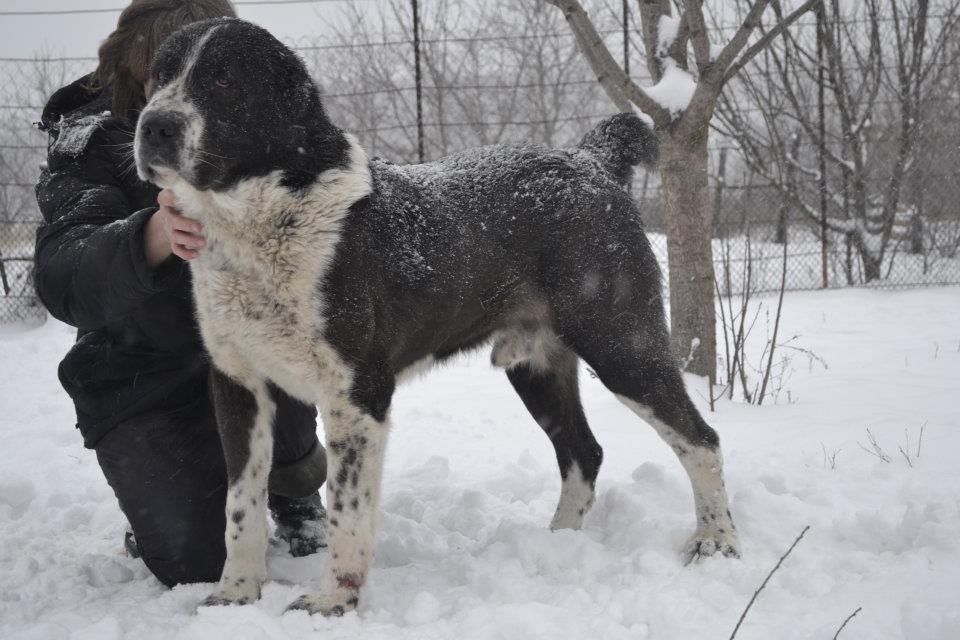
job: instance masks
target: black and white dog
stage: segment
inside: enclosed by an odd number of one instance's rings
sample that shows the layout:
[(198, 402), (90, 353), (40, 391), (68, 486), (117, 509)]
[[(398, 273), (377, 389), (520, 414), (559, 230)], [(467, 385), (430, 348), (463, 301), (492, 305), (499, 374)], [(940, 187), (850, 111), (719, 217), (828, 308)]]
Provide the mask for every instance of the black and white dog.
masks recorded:
[(153, 95), (140, 117), (134, 145), (139, 176), (174, 191), (185, 214), (203, 221), (208, 245), (191, 264), (200, 327), (215, 366), (213, 389), (228, 471), (227, 558), (219, 586), (207, 604), (246, 603), (258, 598), (265, 571), (267, 477), (271, 466), (273, 406), (266, 387), (268, 380), (321, 409), (328, 452), (329, 558), (317, 593), (301, 597), (291, 607), (335, 615), (354, 608), (369, 572), (392, 393), (404, 374), (493, 340), (493, 364), (501, 366), (532, 415), (554, 443), (563, 489), (551, 528), (578, 528), (591, 505), (602, 453), (585, 419), (578, 393), (578, 357), (586, 361), (607, 388), (658, 431), (679, 457), (693, 484), (698, 529), (687, 548), (689, 559), (713, 554), (738, 555), (738, 546), (724, 488), (718, 439), (691, 403), (670, 349), (661, 296), (661, 277), (636, 207), (624, 187), (634, 165), (655, 161), (656, 137), (638, 117), (622, 113), (603, 122), (574, 149), (555, 150), (536, 146), (496, 146), (469, 151), (424, 165), (399, 166), (367, 157), (354, 139), (327, 120), (317, 90), (300, 59), (263, 29), (233, 18), (192, 24), (171, 37), (158, 52), (152, 68)]

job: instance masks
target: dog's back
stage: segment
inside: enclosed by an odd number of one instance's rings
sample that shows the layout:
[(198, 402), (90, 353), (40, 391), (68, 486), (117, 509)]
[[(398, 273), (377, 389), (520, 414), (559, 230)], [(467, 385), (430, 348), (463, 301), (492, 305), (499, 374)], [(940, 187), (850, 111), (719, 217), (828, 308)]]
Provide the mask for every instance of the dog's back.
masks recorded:
[[(620, 114), (600, 123), (576, 149), (553, 149), (537, 145), (498, 145), (478, 148), (420, 165), (397, 165), (377, 160), (371, 161), (372, 193), (354, 206), (344, 223), (333, 266), (324, 281), (323, 297), (328, 311), (328, 338), (339, 343), (365, 323), (369, 335), (377, 333), (377, 321), (389, 321), (391, 350), (385, 355), (397, 371), (426, 355), (441, 358), (479, 342), (508, 323), (542, 322), (551, 298), (575, 296), (584, 283), (629, 279), (659, 300), (659, 270), (643, 231), (640, 213), (623, 187), (635, 164), (656, 162), (656, 142), (650, 129), (634, 114)], [(404, 322), (390, 322), (391, 306), (403, 308)]]

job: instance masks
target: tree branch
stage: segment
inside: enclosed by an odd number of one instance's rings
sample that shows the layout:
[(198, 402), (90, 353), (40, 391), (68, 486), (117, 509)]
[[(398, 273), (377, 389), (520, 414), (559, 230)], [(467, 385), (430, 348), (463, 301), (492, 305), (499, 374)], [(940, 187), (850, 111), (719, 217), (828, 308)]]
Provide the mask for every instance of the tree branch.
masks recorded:
[(701, 0), (688, 0), (685, 15), (685, 20), (689, 33), (689, 37), (692, 44), (699, 73), (703, 74), (711, 63), (710, 56), (710, 43), (703, 12)]
[(841, 632), (847, 625), (852, 619), (854, 617), (862, 610), (862, 607), (858, 607), (856, 610), (847, 617), (837, 631), (833, 639), (834, 640), (838, 640), (839, 636)]
[(730, 637), (730, 640), (734, 639), (749, 610), (760, 593), (764, 588), (774, 574), (804, 536), (811, 526), (807, 525), (802, 531), (789, 548), (780, 558), (777, 563), (760, 586), (755, 592), (740, 617)]
[(661, 16), (671, 16), (671, 5), (670, 0), (639, 0), (642, 30), (644, 45), (646, 52), (648, 69), (653, 83), (659, 82), (663, 75), (664, 70), (662, 57), (658, 54), (660, 20)]
[(725, 76), (726, 71), (746, 44), (750, 36), (760, 23), (760, 17), (771, 0), (755, 0), (743, 22), (733, 37), (713, 62), (702, 78), (709, 77), (711, 83), (722, 87), (722, 80)]
[(729, 67), (724, 76), (724, 83), (734, 76), (753, 58), (761, 51), (767, 47), (777, 36), (788, 28), (798, 19), (804, 14), (813, 9), (815, 5), (819, 5), (823, 0), (808, 0), (803, 5), (789, 15), (750, 47)]
[(628, 77), (615, 60), (578, 0), (544, 0), (549, 4), (561, 9), (574, 32), (578, 43), (588, 60), (601, 85), (619, 109), (626, 112), (632, 111), (634, 105), (652, 117), (658, 127), (666, 126), (671, 120), (670, 113), (645, 92)]
[(668, 51), (668, 56), (674, 59), (679, 67), (685, 70), (689, 70), (687, 54), (687, 47), (689, 39), (689, 27), (686, 18), (686, 11), (680, 19), (676, 36)]

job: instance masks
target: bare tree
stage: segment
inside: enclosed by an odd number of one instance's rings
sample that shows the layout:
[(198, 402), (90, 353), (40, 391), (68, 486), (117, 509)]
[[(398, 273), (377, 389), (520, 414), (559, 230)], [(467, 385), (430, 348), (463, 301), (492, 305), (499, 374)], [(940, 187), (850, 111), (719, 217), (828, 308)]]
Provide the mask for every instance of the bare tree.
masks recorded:
[(708, 142), (710, 121), (724, 86), (758, 53), (799, 17), (821, 2), (808, 0), (747, 48), (748, 44), (771, 0), (755, 0), (744, 14), (732, 38), (719, 51), (712, 46), (701, 0), (677, 1), (678, 17), (674, 17), (672, 0), (638, 0), (648, 69), (654, 85), (644, 89), (631, 80), (617, 63), (578, 0), (544, 0), (562, 10), (602, 87), (621, 111), (641, 110), (652, 118), (660, 141), (662, 191), (667, 217), (672, 339), (675, 353), (680, 357), (693, 352), (687, 369), (714, 380), (716, 361), (716, 330), (713, 289), (714, 281), (711, 241), (711, 212), (708, 185)]
[(40, 217), (33, 189), (44, 156), (46, 137), (34, 129), (32, 123), (39, 119), (41, 106), (52, 92), (73, 78), (66, 65), (42, 55), (30, 61), (4, 61), (0, 63), (5, 80), (0, 87), (0, 322), (40, 319), (45, 313), (33, 290), (33, 268), (32, 253), (35, 229)]
[[(564, 36), (561, 15), (539, 3), (498, 0), (481, 3), (466, 3), (455, 0), (438, 0), (421, 4), (421, 30), (426, 156), (433, 159), (464, 148), (515, 140), (535, 141), (553, 145), (570, 145), (582, 135), (584, 126), (590, 124), (591, 113), (603, 111), (593, 92), (588, 66), (577, 52), (574, 38)], [(392, 0), (378, 4), (374, 12), (348, 7), (350, 18), (328, 41), (310, 43), (301, 49), (323, 86), (332, 88), (325, 101), (335, 121), (357, 134), (367, 150), (397, 161), (416, 161), (417, 138), (410, 2), (406, 0)]]
[[(944, 40), (943, 51), (939, 60), (933, 61), (936, 71), (922, 91), (918, 119), (918, 131), (913, 162), (913, 177), (908, 182), (906, 200), (915, 204), (916, 215), (910, 226), (910, 253), (922, 253), (924, 273), (929, 272), (940, 258), (956, 258), (960, 247), (960, 207), (957, 207), (956, 190), (960, 180), (960, 145), (955, 144), (960, 138), (960, 112), (957, 108), (960, 97), (960, 27), (955, 21), (952, 35)], [(942, 15), (942, 7), (935, 7), (934, 12)]]
[[(844, 239), (858, 254), (866, 282), (881, 278), (884, 259), (888, 259), (898, 232), (904, 237), (923, 233), (919, 212), (923, 189), (917, 189), (917, 141), (925, 125), (923, 106), (927, 88), (938, 82), (948, 66), (941, 64), (949, 40), (956, 35), (958, 1), (952, 0), (940, 8), (945, 16), (937, 29), (930, 29), (930, 0), (867, 0), (860, 4), (829, 0), (820, 9), (816, 27), (785, 32), (738, 78), (735, 88), (722, 97), (718, 110), (718, 129), (739, 143), (747, 168), (780, 192), (782, 198), (811, 222)], [(826, 95), (822, 123), (815, 92), (822, 88)], [(816, 41), (821, 43), (825, 81), (821, 84)], [(852, 263), (845, 266), (848, 280), (853, 282)], [(808, 142), (801, 153), (800, 138)], [(912, 203), (904, 200), (912, 192)]]
[(0, 102), (3, 106), (3, 116), (0, 120), (0, 222), (31, 224), (40, 218), (32, 186), (38, 177), (40, 164), (44, 157), (46, 137), (32, 126), (35, 121), (39, 120), (41, 107), (54, 91), (73, 79), (64, 65), (45, 56), (40, 56), (28, 62), (18, 62), (15, 69), (11, 67), (6, 81), (0, 91)]

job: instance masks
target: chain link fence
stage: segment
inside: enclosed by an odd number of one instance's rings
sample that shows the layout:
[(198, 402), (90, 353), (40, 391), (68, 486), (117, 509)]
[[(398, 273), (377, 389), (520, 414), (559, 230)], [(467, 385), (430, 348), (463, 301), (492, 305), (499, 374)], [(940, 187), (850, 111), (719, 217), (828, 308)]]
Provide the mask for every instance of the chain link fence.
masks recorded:
[[(427, 160), (477, 145), (522, 141), (570, 147), (612, 109), (581, 55), (559, 12), (546, 10), (537, 3), (493, 2), (471, 19), (452, 27), (445, 12), (455, 0), (422, 1), (416, 52), (408, 1), (388, 0), (397, 19), (388, 23), (357, 14), (346, 29), (324, 39), (292, 43), (313, 71), (325, 95), (325, 105), (333, 121), (357, 136), (368, 152), (398, 162), (417, 162), (421, 147)], [(936, 147), (937, 163), (917, 163), (888, 233), (855, 234), (857, 224), (871, 225), (850, 216), (847, 230), (823, 229), (811, 212), (787, 200), (776, 186), (749, 169), (736, 145), (716, 135), (712, 152), (715, 268), (719, 293), (778, 291), (786, 264), (785, 288), (795, 290), (867, 285), (879, 287), (960, 284), (960, 150), (951, 135), (941, 133), (918, 145), (920, 155)], [(32, 267), (33, 237), (40, 219), (32, 190), (46, 149), (45, 136), (33, 128), (45, 100), (55, 89), (91, 71), (97, 62), (93, 57), (0, 59), (0, 323), (37, 321), (45, 315), (33, 292)], [(632, 185), (654, 247), (667, 274), (665, 226), (657, 175), (639, 172)], [(622, 51), (634, 70), (642, 68), (641, 45), (634, 25), (625, 32), (619, 17), (611, 14), (597, 24), (612, 51)], [(949, 132), (960, 132), (960, 95), (955, 88), (941, 96), (943, 118), (953, 118)], [(866, 272), (864, 260), (880, 260), (879, 277)], [(831, 201), (831, 216), (844, 216), (844, 204)]]

